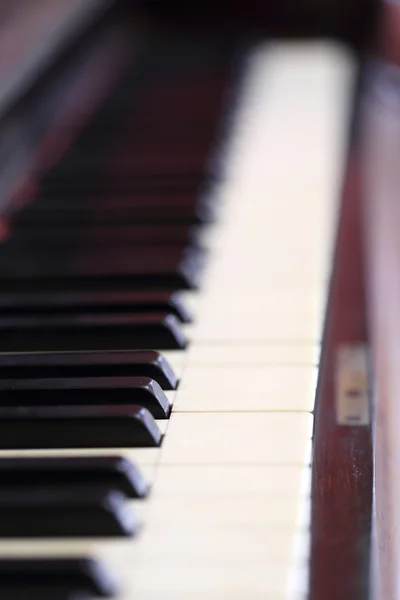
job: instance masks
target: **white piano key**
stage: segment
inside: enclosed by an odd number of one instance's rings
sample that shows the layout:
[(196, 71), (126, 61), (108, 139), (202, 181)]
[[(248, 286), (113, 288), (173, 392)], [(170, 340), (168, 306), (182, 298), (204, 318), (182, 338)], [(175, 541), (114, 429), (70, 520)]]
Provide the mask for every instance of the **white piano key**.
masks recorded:
[[(293, 530), (296, 526), (303, 527), (310, 521), (308, 511), (299, 511), (300, 499), (309, 497), (311, 473), (310, 467), (286, 465), (267, 465), (247, 466), (229, 465), (222, 466), (207, 465), (176, 466), (160, 465), (151, 500), (151, 520), (157, 519), (156, 514), (163, 520), (163, 506), (170, 503), (169, 520), (185, 521), (191, 513), (203, 516), (206, 523), (208, 516), (214, 521), (223, 523), (227, 521), (249, 523), (256, 522), (278, 526), (291, 521)], [(185, 509), (176, 509), (184, 505)]]
[[(124, 569), (135, 565), (141, 569), (151, 565), (156, 571), (162, 565), (168, 565), (172, 568), (177, 561), (182, 567), (189, 568), (199, 564), (209, 568), (214, 564), (221, 568), (226, 564), (237, 566), (265, 565), (265, 560), (270, 559), (272, 565), (283, 566), (288, 562), (294, 548), (300, 548), (304, 533), (300, 531), (288, 531), (270, 530), (255, 524), (219, 526), (202, 522), (198, 524), (186, 523), (181, 526), (169, 523), (167, 519), (162, 523), (152, 523), (138, 536), (130, 540), (90, 539), (67, 540), (39, 539), (0, 541), (0, 556), (16, 557), (25, 555), (34, 556), (76, 556), (85, 552), (114, 564), (113, 572), (123, 575)], [(299, 553), (299, 564), (305, 561), (307, 555)]]
[[(132, 541), (129, 545), (129, 558), (140, 568), (149, 564), (158, 565), (162, 563), (171, 565), (178, 561), (183, 568), (200, 563), (207, 565), (229, 563), (233, 566), (264, 564), (269, 560), (271, 565), (284, 565), (290, 561), (296, 542), (296, 536), (304, 536), (303, 532), (296, 533), (292, 531), (274, 530), (256, 524), (216, 526), (213, 522), (208, 525), (202, 521), (197, 524), (184, 522), (181, 527), (167, 520), (163, 523), (150, 523), (136, 539)], [(121, 552), (128, 551), (127, 548), (121, 546)]]
[(309, 495), (311, 476), (311, 470), (309, 466), (302, 466), (286, 464), (272, 465), (205, 465), (167, 465), (163, 464), (158, 467), (154, 493), (159, 495), (200, 496), (209, 494), (237, 496), (244, 492), (256, 495), (262, 495), (271, 498), (276, 498), (294, 495), (301, 497)]
[[(251, 544), (251, 552), (247, 553), (247, 537), (240, 531), (230, 531), (227, 535), (215, 536), (215, 544), (212, 540), (213, 533), (200, 532), (193, 540), (193, 531), (191, 537), (177, 537), (172, 533), (164, 553), (160, 552), (159, 558), (156, 563), (152, 562), (151, 549), (147, 558), (146, 553), (140, 554), (140, 544), (145, 543), (143, 538), (137, 546), (132, 545), (128, 552), (121, 545), (106, 556), (112, 570), (118, 569), (122, 576), (122, 581), (130, 583), (125, 588), (130, 591), (121, 595), (121, 599), (146, 598), (194, 598), (199, 597), (232, 598), (269, 598), (284, 599), (290, 570), (288, 557), (295, 542), (295, 538), (279, 535), (270, 538), (263, 532), (253, 532), (248, 534)], [(132, 564), (137, 565), (137, 572), (132, 573)], [(172, 553), (168, 556), (168, 549), (172, 542)], [(253, 534), (259, 544), (255, 544)], [(181, 547), (181, 552), (175, 549)]]
[[(118, 565), (128, 558), (131, 566), (135, 565), (141, 568), (150, 565), (156, 570), (163, 564), (172, 566), (177, 561), (189, 568), (198, 563), (211, 568), (213, 563), (221, 567), (225, 564), (238, 565), (264, 564), (268, 556), (274, 566), (282, 566), (289, 562), (294, 550), (302, 547), (302, 540), (306, 539), (307, 533), (299, 529), (294, 531), (274, 530), (251, 523), (242, 526), (227, 524), (217, 527), (212, 522), (209, 526), (203, 522), (196, 524), (190, 523), (170, 524), (166, 518), (164, 522), (151, 523), (133, 538), (121, 539), (103, 538), (49, 539), (0, 540), (0, 557), (42, 556), (71, 557), (86, 554), (114, 563), (113, 571), (123, 575), (124, 565)], [(306, 561), (306, 544), (305, 551), (298, 554), (300, 565)]]
[(158, 470), (158, 474), (150, 501), (151, 506), (148, 515), (149, 522), (163, 524), (168, 514), (168, 523), (175, 526), (176, 530), (187, 527), (194, 523), (198, 525), (202, 522), (206, 528), (211, 525), (215, 527), (257, 525), (261, 528), (287, 533), (305, 530), (309, 526), (310, 514), (309, 510), (299, 510), (300, 505), (305, 507), (306, 503), (300, 501), (309, 497), (311, 472), (309, 467), (297, 467), (289, 465), (269, 466), (204, 466), (200, 465), (182, 466), (169, 466), (161, 465)]
[[(270, 173), (267, 180), (259, 190), (246, 195), (245, 199), (235, 189), (233, 198), (226, 207), (226, 212), (222, 211), (220, 223), (203, 237), (203, 242), (213, 253), (213, 260), (225, 257), (229, 252), (236, 256), (243, 250), (249, 250), (254, 248), (267, 249), (277, 246), (287, 253), (295, 249), (309, 252), (311, 258), (313, 250), (327, 250), (328, 235), (332, 230), (333, 223), (326, 217), (327, 205), (321, 202), (321, 197), (326, 195), (325, 191), (326, 183), (324, 179), (315, 182), (311, 174), (308, 178), (303, 170), (301, 179), (292, 175), (290, 179), (284, 179), (274, 173)], [(264, 195), (268, 188), (268, 200)], [(280, 257), (276, 257), (278, 264)]]
[(16, 539), (0, 540), (0, 558), (16, 558), (24, 556), (33, 557), (42, 557), (51, 556), (55, 558), (64, 557), (73, 557), (92, 553), (97, 554), (110, 552), (114, 544), (114, 540), (101, 540), (87, 539), (80, 538), (76, 539), (62, 539), (58, 538), (54, 539), (46, 538), (39, 539), (35, 538), (28, 538), (26, 539)]
[[(329, 269), (331, 232), (328, 225), (324, 226), (324, 218), (315, 207), (307, 214), (310, 191), (302, 193), (295, 181), (293, 190), (287, 192), (292, 202), (286, 203), (282, 195), (261, 206), (244, 205), (231, 213), (232, 223), (226, 222), (219, 233), (218, 242), (210, 242), (213, 254), (212, 260), (207, 269), (204, 279), (207, 286), (224, 279), (235, 274), (240, 276), (247, 285), (251, 278), (263, 276), (264, 280), (324, 282)], [(326, 195), (319, 191), (315, 193), (321, 206), (320, 198)], [(292, 204), (295, 196), (297, 209)], [(271, 184), (268, 188), (271, 194)]]
[(201, 307), (201, 317), (193, 327), (192, 336), (193, 341), (224, 342), (253, 342), (264, 343), (270, 341), (291, 343), (296, 342), (304, 343), (311, 342), (318, 343), (321, 339), (322, 318), (325, 307), (325, 299), (321, 286), (293, 285), (263, 285), (258, 283), (249, 289), (238, 289), (234, 291), (227, 286), (204, 292)]
[(310, 456), (313, 416), (307, 413), (204, 413), (172, 413), (167, 435), (164, 440), (161, 455), (161, 464), (286, 464), (306, 464)]
[(243, 367), (239, 369), (232, 367), (211, 368), (207, 367), (192, 367), (188, 366), (176, 396), (174, 407), (175, 412), (203, 411), (207, 412), (224, 411), (312, 411), (314, 403), (317, 369), (312, 367), (295, 366), (291, 367), (283, 366)]
[[(278, 243), (268, 238), (268, 232), (264, 232), (267, 240), (258, 244), (254, 243), (252, 247), (241, 248), (239, 244), (231, 254), (216, 256), (201, 283), (205, 289), (219, 284), (232, 286), (240, 281), (242, 286), (251, 286), (253, 282), (269, 284), (282, 282), (319, 284), (326, 285), (327, 265), (322, 252), (317, 252), (317, 247), (322, 244), (315, 244), (315, 250), (292, 244), (280, 239)], [(279, 228), (279, 223), (274, 226)]]
[(311, 535), (310, 532), (296, 537), (293, 547), (293, 554), (290, 563), (291, 566), (287, 581), (286, 589), (287, 593), (287, 600), (297, 600), (303, 598), (305, 600), (309, 597), (307, 593), (309, 584), (309, 561), (303, 559), (306, 556), (310, 556), (310, 551)]
[(204, 526), (217, 529), (256, 527), (264, 530), (288, 533), (298, 530), (304, 530), (310, 525), (310, 514), (305, 509), (299, 516), (299, 498), (296, 494), (272, 498), (267, 494), (256, 494), (243, 491), (235, 496), (228, 494), (218, 494), (209, 489), (209, 494), (193, 495), (173, 495), (161, 494), (156, 485), (154, 497), (148, 510), (142, 507), (144, 503), (135, 502), (135, 510), (139, 517), (145, 512), (146, 517), (151, 524), (163, 526), (167, 519), (169, 526), (177, 530), (187, 528), (196, 525), (200, 528)]
[(241, 368), (275, 365), (286, 366), (317, 366), (319, 361), (320, 345), (311, 343), (287, 344), (276, 343), (231, 345), (227, 343), (223, 344), (219, 343), (210, 344), (199, 341), (191, 343), (187, 351), (186, 367), (207, 367), (218, 368), (222, 366)]

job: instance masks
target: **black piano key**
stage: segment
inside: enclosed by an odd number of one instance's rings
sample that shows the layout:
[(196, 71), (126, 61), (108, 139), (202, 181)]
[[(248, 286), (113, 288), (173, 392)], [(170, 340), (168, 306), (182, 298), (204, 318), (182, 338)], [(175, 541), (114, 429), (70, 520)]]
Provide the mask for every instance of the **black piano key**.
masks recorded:
[(0, 407), (0, 448), (5, 450), (10, 449), (44, 449), (156, 447), (161, 444), (162, 436), (160, 429), (149, 411), (142, 407), (136, 406), (117, 405), (113, 407), (108, 406), (32, 407)]
[(149, 378), (143, 377), (99, 377), (95, 378), (57, 378), (35, 379), (0, 379), (0, 407), (47, 406), (72, 406), (76, 405), (87, 406), (95, 406), (106, 405), (111, 407), (122, 404), (133, 404), (145, 407), (157, 419), (165, 419), (169, 417), (171, 406), (167, 397), (157, 382)]
[(168, 362), (160, 353), (152, 351), (111, 351), (109, 352), (68, 352), (46, 353), (0, 354), (0, 379), (25, 378), (66, 377), (111, 377), (140, 376), (149, 377), (157, 381), (162, 388), (168, 390), (176, 389), (177, 383), (177, 377)]
[[(96, 222), (96, 212), (104, 210), (130, 210), (138, 212), (139, 220), (143, 215), (152, 216), (156, 225), (174, 225), (174, 223), (156, 223), (160, 212), (163, 208), (166, 216), (169, 211), (186, 214), (195, 209), (199, 200), (194, 192), (181, 193), (166, 187), (161, 187), (159, 191), (150, 192), (145, 190), (141, 193), (111, 194), (100, 191), (95, 194), (85, 194), (81, 192), (73, 196), (62, 191), (57, 194), (47, 194), (44, 190), (40, 190), (34, 202), (26, 207), (21, 214), (29, 212), (43, 212), (50, 210), (65, 211), (66, 217), (69, 210), (85, 210), (92, 211), (93, 222), (92, 227)], [(127, 226), (128, 223), (121, 222), (120, 226)]]
[(13, 263), (14, 256), (8, 257), (15, 266), (14, 272), (7, 264), (7, 254), (0, 257), (0, 275), (1, 287), (3, 291), (22, 292), (27, 293), (38, 290), (52, 291), (63, 290), (106, 290), (119, 289), (132, 290), (155, 289), (173, 289), (177, 290), (194, 289), (198, 287), (200, 271), (198, 262), (186, 261), (176, 261), (167, 256), (162, 256), (162, 250), (157, 257), (146, 258), (144, 255), (142, 264), (132, 265), (127, 257), (119, 263), (115, 262), (112, 256), (110, 261), (102, 262), (104, 257), (100, 256), (92, 263), (86, 262), (83, 255), (81, 263), (68, 262), (61, 267), (61, 262), (56, 255), (46, 264), (35, 258), (35, 264), (28, 260), (24, 261), (22, 257)]
[(41, 487), (37, 489), (2, 489), (0, 496), (0, 538), (26, 538), (37, 537), (41, 538), (64, 537), (116, 537), (133, 535), (138, 530), (138, 523), (135, 516), (127, 504), (125, 495), (118, 491), (113, 490), (96, 488), (92, 490), (66, 487), (48, 488)]
[(53, 315), (57, 314), (80, 313), (84, 312), (91, 313), (149, 313), (153, 312), (174, 314), (181, 322), (190, 322), (191, 318), (178, 293), (160, 290), (138, 291), (130, 291), (122, 290), (118, 291), (78, 292), (80, 291), (50, 292), (44, 293), (39, 291), (24, 294), (0, 292), (0, 315), (19, 315), (31, 316), (37, 314)]
[[(50, 174), (43, 183), (43, 190), (56, 193), (60, 190), (73, 191), (85, 189), (91, 190), (104, 189), (108, 190), (117, 189), (135, 190), (136, 180), (139, 176), (141, 181), (145, 176), (152, 176), (156, 177), (161, 173), (174, 179), (174, 186), (182, 180), (186, 183), (188, 177), (193, 181), (193, 185), (197, 187), (201, 184), (205, 167), (205, 159), (207, 152), (191, 146), (182, 149), (174, 148), (173, 154), (162, 154), (158, 148), (145, 143), (136, 148), (132, 148), (123, 156), (114, 156), (112, 160), (107, 160), (89, 163), (76, 163), (73, 167), (67, 168), (63, 174)], [(117, 153), (122, 154), (119, 148)]]
[[(76, 152), (72, 160), (62, 161), (43, 178), (44, 184), (51, 182), (55, 184), (72, 176), (79, 178), (100, 172), (111, 177), (121, 174), (128, 176), (134, 174), (140, 168), (140, 173), (145, 174), (148, 168), (156, 168), (156, 173), (167, 173), (171, 175), (178, 166), (180, 173), (191, 172), (203, 166), (210, 149), (210, 123), (204, 123), (206, 131), (199, 135), (197, 129), (200, 123), (196, 122), (194, 130), (175, 126), (171, 124), (168, 130), (164, 129), (162, 135), (158, 136), (158, 128), (147, 127), (144, 134), (141, 126), (142, 133), (138, 135), (137, 126), (129, 137), (124, 136), (125, 140), (120, 137), (110, 152), (110, 148), (94, 150), (90, 155), (80, 152)], [(167, 140), (166, 135), (171, 132), (171, 138)]]
[(176, 246), (181, 247), (199, 244), (199, 230), (187, 224), (145, 224), (141, 225), (89, 225), (51, 229), (44, 227), (28, 228), (13, 228), (12, 236), (3, 243), (2, 248), (6, 250), (10, 248), (22, 252), (26, 249), (41, 247), (67, 247), (72, 246), (85, 248), (86, 246), (99, 247), (110, 246), (115, 247), (124, 246), (128, 248), (132, 247), (155, 246)]
[[(79, 162), (81, 158), (83, 166), (96, 166), (98, 160), (106, 172), (110, 172), (115, 160), (124, 155), (127, 160), (141, 164), (141, 157), (138, 149), (143, 146), (145, 161), (148, 157), (149, 150), (153, 152), (157, 166), (168, 165), (171, 158), (171, 149), (177, 149), (176, 155), (177, 159), (183, 158), (183, 149), (187, 149), (189, 158), (200, 160), (206, 155), (216, 134), (218, 124), (215, 116), (206, 111), (188, 111), (168, 120), (158, 117), (155, 109), (148, 111), (141, 111), (140, 115), (133, 116), (126, 114), (125, 129), (117, 131), (112, 129), (111, 123), (104, 124), (104, 127), (92, 132), (91, 138), (82, 143), (81, 138), (69, 156), (64, 157), (63, 163), (54, 175), (53, 182), (57, 176), (65, 177), (69, 170), (77, 167), (79, 173)], [(159, 112), (172, 110), (166, 103)], [(160, 168), (159, 173), (169, 174), (167, 168)], [(106, 139), (110, 145), (110, 149), (104, 146)], [(165, 88), (159, 92), (165, 93)], [(168, 140), (170, 145), (168, 149)]]
[[(99, 225), (126, 224), (178, 223), (194, 224), (211, 222), (214, 217), (214, 211), (209, 201), (187, 201), (187, 194), (179, 202), (173, 203), (164, 195), (158, 194), (156, 201), (150, 202), (151, 196), (137, 198), (135, 202), (132, 195), (121, 194), (84, 196), (78, 193), (70, 204), (71, 196), (61, 193), (57, 196), (51, 195), (45, 199), (41, 194), (31, 205), (12, 217), (14, 225), (19, 228), (42, 227), (54, 228), (54, 227)], [(57, 206), (57, 201), (62, 198), (65, 206)]]
[(133, 350), (158, 348), (163, 350), (172, 349), (182, 349), (186, 347), (186, 341), (176, 317), (170, 314), (147, 313), (132, 315), (128, 314), (92, 315), (88, 314), (48, 316), (39, 315), (32, 317), (17, 316), (13, 317), (0, 317), (0, 352), (33, 352), (97, 350)]
[[(155, 127), (135, 124), (130, 133), (126, 132), (112, 143), (108, 142), (107, 147), (92, 147), (89, 151), (76, 148), (74, 154), (56, 165), (42, 180), (42, 189), (45, 196), (50, 195), (64, 181), (75, 179), (79, 181), (90, 177), (94, 182), (99, 172), (101, 181), (109, 182), (113, 177), (116, 181), (120, 175), (130, 182), (132, 188), (144, 188), (145, 177), (155, 173), (155, 181), (150, 184), (152, 190), (155, 185), (162, 186), (167, 177), (173, 182), (187, 182), (185, 173), (196, 174), (205, 170), (210, 150), (210, 140), (214, 137), (215, 125), (206, 120), (191, 123), (188, 127), (172, 123), (167, 125), (161, 122)], [(177, 189), (170, 184), (169, 189), (177, 193)]]
[(40, 598), (40, 600), (93, 600), (93, 596), (86, 594), (88, 593), (82, 592), (77, 592), (73, 593), (70, 593), (66, 596), (64, 596), (58, 599), (58, 598), (54, 599), (54, 597), (50, 597)]
[(44, 587), (41, 585), (36, 586), (33, 588), (27, 588), (22, 582), (21, 585), (6, 590), (3, 596), (3, 590), (1, 590), (1, 596), (2, 600), (93, 600), (93, 595), (89, 594), (89, 595), (84, 592), (72, 592), (59, 587), (60, 586), (48, 586)]
[(117, 456), (98, 456), (66, 457), (57, 457), (1, 458), (0, 463), (0, 495), (2, 488), (32, 488), (37, 489), (42, 486), (53, 487), (65, 486), (75, 489), (80, 487), (109, 489), (120, 491), (130, 498), (145, 498), (149, 491), (149, 485), (132, 462), (123, 457)]
[(190, 289), (196, 287), (204, 259), (203, 253), (166, 247), (131, 249), (111, 249), (85, 248), (57, 248), (37, 249), (33, 252), (21, 252), (17, 250), (0, 246), (0, 273), (1, 287), (2, 291), (57, 289), (115, 289), (122, 287), (126, 289), (146, 289), (150, 288), (167, 289)]
[(49, 600), (57, 600), (63, 598), (67, 598), (76, 593), (99, 597), (112, 597), (118, 592), (118, 586), (102, 563), (82, 556), (75, 558), (64, 558), (56, 559), (51, 557), (41, 558), (32, 558), (34, 557), (0, 559), (0, 596), (2, 600), (41, 600), (45, 598)]
[(204, 178), (203, 172), (162, 173), (147, 173), (141, 174), (139, 171), (131, 175), (121, 178), (99, 173), (94, 177), (90, 175), (75, 180), (66, 178), (61, 181), (44, 182), (41, 191), (41, 195), (57, 195), (61, 193), (73, 196), (76, 194), (97, 194), (101, 195), (117, 193), (134, 194), (158, 191), (167, 188), (172, 189), (180, 194), (196, 192), (202, 185)]

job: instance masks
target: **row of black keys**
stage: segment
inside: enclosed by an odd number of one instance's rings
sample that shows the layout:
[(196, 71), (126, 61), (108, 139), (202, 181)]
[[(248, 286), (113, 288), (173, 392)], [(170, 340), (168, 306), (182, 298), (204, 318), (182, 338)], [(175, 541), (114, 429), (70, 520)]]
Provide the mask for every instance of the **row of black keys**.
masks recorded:
[(41, 291), (21, 294), (0, 292), (0, 352), (43, 352), (69, 350), (79, 351), (96, 349), (100, 350), (129, 349), (135, 348), (148, 349), (156, 348), (164, 350), (186, 348), (186, 341), (181, 325), (190, 321), (190, 315), (176, 292), (149, 290), (151, 291), (117, 291), (113, 290), (93, 292), (62, 290), (58, 292), (45, 292)]
[(177, 378), (164, 358), (156, 352), (127, 351), (84, 353), (30, 354), (0, 355), (0, 449), (156, 447), (160, 444), (162, 436), (154, 419), (168, 419), (172, 407), (163, 389), (176, 389)]
[[(0, 396), (2, 400), (0, 412), (0, 443), (2, 448), (66, 448), (146, 447), (161, 445), (162, 436), (153, 417), (168, 418), (169, 404), (164, 390), (175, 390), (178, 384), (176, 375), (162, 355), (156, 352), (131, 351), (0, 355)], [(1, 458), (0, 463), (0, 539), (95, 537), (130, 537), (137, 532), (139, 525), (127, 502), (131, 499), (143, 500), (149, 494), (149, 485), (131, 462), (121, 457), (104, 455), (75, 457)], [(4, 600), (81, 600), (93, 597), (112, 597), (117, 591), (117, 586), (101, 564), (82, 556), (74, 559), (0, 559), (0, 597)], [(41, 406), (31, 406), (36, 400)]]
[[(99, 352), (19, 355), (0, 355), (0, 388), (1, 406), (0, 431), (1, 447), (6, 449), (156, 447), (161, 444), (162, 436), (154, 418), (167, 418), (170, 410), (169, 402), (163, 390), (175, 390), (178, 382), (173, 370), (158, 352), (116, 352), (108, 353)], [(64, 510), (80, 503), (102, 504), (103, 492), (120, 492), (132, 497), (144, 497), (144, 483), (132, 466), (118, 459), (0, 459), (0, 537), (12, 535), (9, 528), (12, 520), (4, 520), (6, 502), (10, 499), (10, 510), (20, 497), (20, 508), (26, 510), (35, 504), (35, 498), (43, 502), (45, 497), (57, 507), (57, 500)], [(74, 528), (69, 520), (57, 518), (47, 529), (48, 510), (43, 514), (44, 520), (33, 519), (12, 534), (27, 536), (30, 527), (40, 535), (85, 535), (81, 525)], [(90, 535), (107, 535), (106, 523), (103, 528), (91, 531)], [(89, 496), (96, 488), (100, 495)], [(41, 379), (32, 379), (32, 374), (40, 375)], [(63, 504), (70, 491), (73, 495)], [(83, 524), (90, 528), (90, 519)], [(22, 521), (17, 518), (13, 527)], [(9, 497), (4, 493), (10, 487)], [(15, 486), (26, 493), (20, 494)]]
[[(161, 55), (159, 46), (149, 49), (119, 85), (105, 105), (59, 163), (43, 177), (35, 200), (13, 219), (13, 235), (0, 246), (0, 275), (2, 292), (32, 295), (38, 291), (64, 291), (165, 290), (192, 289), (198, 286), (205, 257), (193, 225), (209, 220), (212, 212), (210, 196), (204, 188), (212, 185), (213, 169), (209, 154), (220, 112), (227, 76), (228, 53), (221, 42), (210, 50), (205, 43), (169, 40)], [(37, 341), (40, 349), (56, 350), (54, 339), (63, 331), (63, 322), (58, 321), (48, 327), (46, 322), (24, 322), (20, 316), (0, 322), (1, 341), (13, 351), (23, 350), (21, 338), (26, 338), (26, 345), (41, 327), (47, 331)], [(142, 327), (155, 328), (143, 315), (131, 334), (141, 333)], [(133, 326), (130, 320), (114, 322), (118, 335)], [(149, 338), (147, 330), (140, 347), (164, 347)], [(90, 329), (113, 328), (112, 324), (96, 319), (95, 325), (87, 324)], [(102, 347), (102, 341), (96, 339), (93, 347)], [(72, 340), (71, 347), (84, 342)], [(55, 333), (49, 341), (49, 327)], [(68, 319), (64, 329), (72, 326)]]
[(4, 600), (85, 600), (95, 597), (113, 597), (119, 590), (117, 583), (104, 566), (97, 561), (83, 557), (78, 557), (73, 559), (34, 559), (0, 560), (0, 597)]
[[(218, 48), (202, 58), (207, 44), (199, 51), (179, 42), (172, 55), (169, 39), (167, 52), (150, 53), (141, 69), (132, 71), (59, 164), (43, 178), (36, 200), (14, 219), (11, 237), (0, 246), (0, 352), (33, 352), (29, 354), (0, 354), (0, 449), (61, 449), (159, 447), (163, 438), (155, 419), (168, 419), (171, 407), (164, 391), (177, 389), (177, 377), (160, 355), (145, 349), (183, 349), (186, 344), (181, 325), (191, 319), (175, 291), (197, 287), (205, 255), (201, 246), (197, 228), (212, 215), (202, 190), (207, 154), (218, 116), (226, 69), (215, 59), (221, 53)], [(127, 500), (145, 498), (149, 488), (135, 467), (123, 459), (97, 456), (93, 458), (0, 459), (0, 538), (128, 537), (134, 535), (138, 526)], [(1, 600), (77, 600), (85, 597), (113, 595), (115, 589), (102, 567), (84, 559), (69, 561), (47, 559), (0, 561), (0, 596)]]

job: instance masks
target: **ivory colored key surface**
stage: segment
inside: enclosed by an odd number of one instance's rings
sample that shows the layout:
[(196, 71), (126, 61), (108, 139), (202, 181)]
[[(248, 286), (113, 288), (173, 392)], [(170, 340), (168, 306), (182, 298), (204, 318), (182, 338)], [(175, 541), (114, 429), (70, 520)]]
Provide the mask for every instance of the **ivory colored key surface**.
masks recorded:
[(281, 465), (224, 465), (185, 465), (163, 465), (159, 467), (157, 475), (157, 496), (173, 497), (179, 495), (185, 498), (194, 496), (203, 497), (208, 495), (238, 497), (242, 494), (250, 493), (255, 497), (261, 496), (274, 499), (289, 496), (298, 490), (304, 496), (308, 495), (311, 473), (310, 466), (299, 467), (293, 464)]
[[(221, 281), (221, 289), (216, 288), (205, 293), (199, 312), (199, 320), (192, 326), (191, 339), (212, 342), (254, 342), (277, 341), (289, 344), (296, 342), (311, 342), (319, 339), (324, 307), (323, 284), (292, 284), (291, 282), (275, 284), (272, 280), (268, 285), (257, 282), (247, 284), (238, 277), (235, 289), (230, 289), (228, 285)], [(261, 261), (259, 269), (264, 269)]]
[[(325, 301), (324, 291), (325, 287), (324, 282), (316, 283), (294, 283), (290, 281), (277, 283), (272, 281), (268, 284), (255, 280), (251, 282), (242, 282), (239, 276), (234, 286), (221, 280), (220, 287), (216, 285), (191, 301), (193, 312), (199, 316), (192, 325), (187, 328), (190, 333), (190, 338), (196, 342), (229, 343), (253, 343), (277, 342), (288, 345), (312, 343), (319, 339)], [(260, 272), (265, 268), (262, 260), (259, 265)]]
[[(307, 561), (309, 542), (310, 469), (315, 371), (318, 360), (336, 209), (354, 67), (351, 58), (342, 48), (326, 43), (274, 43), (259, 47), (248, 62), (226, 157), (223, 182), (216, 194), (221, 203), (220, 220), (205, 237), (211, 255), (200, 293), (186, 295), (195, 312), (196, 324), (185, 328), (192, 345), (185, 351), (167, 352), (168, 360), (179, 369), (180, 382), (161, 449), (118, 449), (117, 453), (132, 457), (150, 478), (152, 489), (149, 499), (142, 503), (144, 527), (137, 539), (127, 542), (39, 542), (0, 544), (0, 554), (83, 555), (86, 551), (105, 560), (120, 577), (123, 590), (117, 600), (304, 600), (307, 587)], [(74, 454), (95, 455), (101, 451), (74, 450)]]
[(304, 464), (310, 456), (313, 417), (306, 412), (300, 413), (286, 412), (212, 412), (182, 413), (178, 412), (172, 414), (161, 454), (161, 464), (271, 464), (281, 463)]
[(191, 412), (240, 411), (245, 412), (262, 411), (285, 411), (312, 410), (317, 370), (306, 366), (268, 365), (240, 368), (223, 365), (213, 369), (205, 366), (201, 367), (187, 367), (175, 403), (175, 411), (184, 412)]
[[(283, 366), (312, 366), (318, 364), (320, 347), (318, 343), (309, 343), (288, 345), (283, 343), (266, 343), (258, 345), (251, 344), (229, 345), (229, 343), (207, 344), (192, 342), (186, 353), (186, 365), (193, 367), (218, 367), (223, 366), (239, 368), (252, 366), (253, 367), (274, 365)], [(177, 363), (177, 358), (172, 355), (171, 360)]]

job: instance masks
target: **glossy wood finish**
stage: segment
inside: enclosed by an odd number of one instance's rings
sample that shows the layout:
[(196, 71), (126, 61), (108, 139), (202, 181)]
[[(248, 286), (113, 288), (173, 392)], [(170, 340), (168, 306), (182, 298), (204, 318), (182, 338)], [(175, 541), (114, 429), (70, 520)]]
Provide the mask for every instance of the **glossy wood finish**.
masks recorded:
[(367, 339), (366, 320), (364, 300), (364, 282), (359, 211), (360, 199), (356, 159), (352, 156), (349, 163), (345, 182), (323, 341), (315, 420), (312, 495), (312, 539), (310, 585), (310, 600), (364, 600), (367, 594), (372, 481), (371, 443), (369, 427), (336, 426), (334, 367), (336, 350), (340, 344), (363, 342)]
[(362, 163), (366, 260), (369, 307), (368, 315), (371, 333), (372, 365), (374, 376), (374, 436), (375, 512), (373, 553), (375, 577), (373, 599), (378, 600), (398, 600), (400, 596), (400, 466), (399, 462), (400, 444), (399, 432), (400, 422), (399, 398), (400, 394), (399, 358), (400, 344), (400, 322), (399, 318), (400, 300), (400, 212), (399, 195), (400, 107), (399, 103), (400, 85), (398, 74), (400, 62), (400, 7), (394, 3), (387, 3), (382, 20), (380, 61), (371, 63), (367, 75), (363, 106), (363, 159)]

